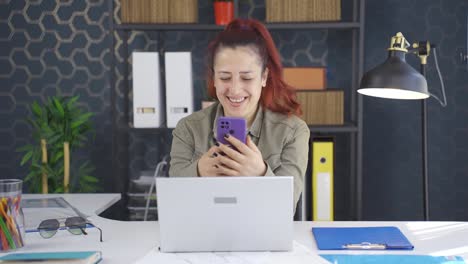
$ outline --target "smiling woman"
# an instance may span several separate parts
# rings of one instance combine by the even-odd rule
[[[300,106],[296,99],[295,90],[283,81],[283,70],[279,55],[270,34],[263,24],[255,20],[236,19],[227,25],[226,29],[222,32],[209,44],[207,60],[207,73],[208,93],[219,101],[218,102],[179,121],[174,131],[171,153],[170,176],[198,176],[202,177],[223,176],[294,176],[294,200],[296,204],[302,192],[308,157],[308,143],[310,131],[306,123],[297,116],[301,113]],[[216,136],[216,121],[222,116],[244,118],[249,126],[246,144],[227,134],[225,138],[235,149],[220,143]]]

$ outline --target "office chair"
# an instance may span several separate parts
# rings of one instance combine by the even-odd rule
[[[296,207],[295,213],[293,217],[294,221],[303,221],[303,208],[302,203],[303,205],[302,196],[303,198],[303,193],[301,194]]]
[[[153,191],[153,187],[156,195],[156,177],[168,177],[168,167],[169,161],[168,163],[169,156],[167,155],[163,157],[163,158],[157,165],[154,172],[154,180],[151,184],[149,189],[148,194],[146,197],[146,203],[143,221],[147,221],[148,211],[149,211],[150,199],[151,194]]]

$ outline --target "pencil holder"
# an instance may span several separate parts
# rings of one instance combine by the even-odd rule
[[[24,226],[24,217],[21,206],[22,180],[12,179],[4,179],[0,181],[0,252],[15,250],[24,246],[25,231]]]

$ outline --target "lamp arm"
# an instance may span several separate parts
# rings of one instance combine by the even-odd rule
[[[430,96],[434,97],[440,104],[442,107],[446,107],[447,103],[445,91],[445,87],[442,76],[439,66],[438,61],[436,49],[436,45],[432,44],[431,44],[427,41],[421,41],[417,43],[413,43],[412,48],[408,51],[419,57],[421,65],[423,66],[427,64],[427,58],[430,54],[430,51],[433,50],[434,55],[434,59],[438,75],[441,85],[441,89],[443,100],[441,100],[437,95],[433,94],[428,91]]]
[[[436,48],[434,46],[433,50],[434,54],[434,59],[436,67],[436,68],[439,78],[441,85],[441,89],[443,100],[443,101],[438,97],[435,95],[431,93],[429,94],[433,97],[440,103],[442,107],[446,107],[447,105],[446,95],[445,91],[445,87],[442,76],[439,66],[437,56]]]

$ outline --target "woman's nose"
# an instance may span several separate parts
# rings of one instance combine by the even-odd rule
[[[241,87],[241,83],[237,80],[233,79],[230,87],[230,92],[234,93],[235,94],[236,92],[240,91]]]

